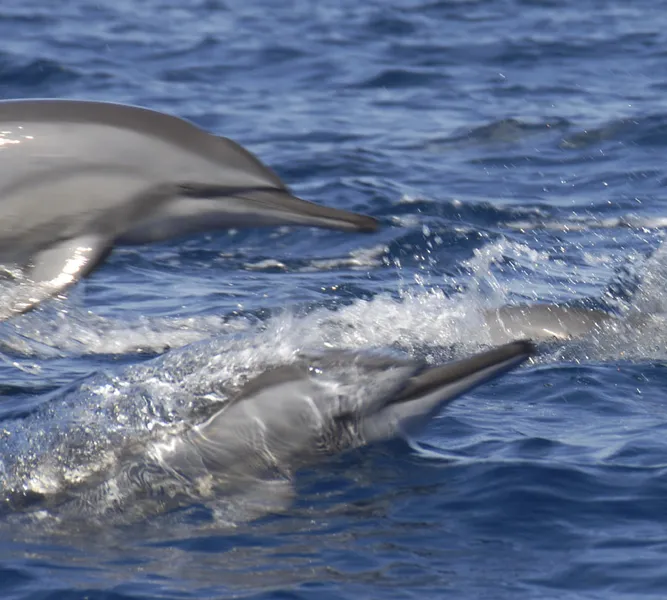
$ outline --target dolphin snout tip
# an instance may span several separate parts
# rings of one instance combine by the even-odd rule
[[[380,225],[379,221],[372,217],[365,215],[358,215],[354,222],[355,230],[364,233],[371,233],[377,231]]]
[[[526,354],[531,355],[538,353],[538,348],[535,342],[530,338],[522,338],[514,341],[513,343],[520,351]]]

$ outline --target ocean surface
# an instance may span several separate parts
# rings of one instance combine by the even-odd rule
[[[528,302],[560,302],[649,317],[649,327],[624,327],[568,343],[544,343],[535,361],[464,396],[430,424],[418,441],[427,453],[400,441],[355,451],[299,474],[289,506],[254,518],[201,505],[147,517],[128,526],[48,513],[27,521],[4,507],[0,513],[0,599],[252,598],[257,599],[624,599],[667,598],[667,256],[661,246],[667,221],[667,3],[663,0],[335,0],[279,2],[267,0],[93,0],[3,0],[0,6],[0,97],[84,98],[132,103],[172,113],[243,144],[269,165],[303,198],[376,216],[383,227],[366,236],[298,228],[219,232],[151,246],[118,248],[91,278],[31,314],[0,324],[0,466],[24,487],[46,489],[109,456],[109,447],[146,436],[153,427],[185,422],[233,378],[267,361],[289,361],[298,351],[331,348],[384,350],[435,362],[468,355],[490,343],[481,315],[485,308]]]

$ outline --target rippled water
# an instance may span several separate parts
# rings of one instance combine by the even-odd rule
[[[0,326],[0,450],[4,467],[46,487],[64,463],[73,478],[77,459],[104,460],[104,448],[158,423],[177,423],[241,372],[267,360],[287,359],[303,348],[386,348],[433,360],[465,355],[488,343],[481,309],[524,301],[559,301],[651,316],[640,330],[624,325],[571,344],[547,344],[533,363],[460,399],[421,438],[429,458],[399,443],[358,451],[301,474],[289,509],[254,520],[214,515],[204,505],[146,519],[130,527],[93,526],[81,518],[26,523],[4,515],[0,524],[0,595],[5,598],[551,598],[665,598],[665,557],[667,335],[664,250],[659,250],[667,220],[665,151],[667,146],[667,4],[663,2],[497,0],[268,2],[128,0],[106,3],[3,0],[0,6],[0,93],[2,97],[80,97],[134,103],[176,114],[246,145],[276,170],[300,196],[376,216],[384,227],[369,236],[295,229],[229,232],[147,247],[117,249],[103,267],[63,299]],[[73,447],[67,463],[55,449]]]

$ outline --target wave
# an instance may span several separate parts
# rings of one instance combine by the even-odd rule
[[[72,485],[112,465],[119,448],[131,447],[165,431],[177,431],[187,423],[209,413],[249,378],[271,366],[292,362],[300,353],[330,348],[360,350],[381,348],[424,358],[430,362],[439,362],[489,346],[489,333],[484,322],[484,309],[508,301],[508,291],[499,280],[489,276],[492,264],[510,259],[517,264],[545,264],[547,256],[518,243],[503,241],[489,244],[461,265],[479,284],[459,293],[447,294],[441,289],[409,286],[398,294],[379,294],[367,300],[360,299],[334,309],[319,306],[302,315],[287,310],[255,322],[232,321],[231,330],[210,339],[193,343],[149,361],[89,377],[42,397],[35,407],[19,418],[3,418],[0,445],[4,457],[1,486],[7,490],[31,490],[35,493],[51,493],[64,484]],[[665,360],[667,343],[667,317],[662,314],[650,315],[645,328],[620,323],[579,341],[545,347],[543,355],[534,363]],[[643,282],[635,294],[637,311],[666,309],[664,250],[645,261]],[[114,341],[107,335],[94,339],[91,349],[103,339]],[[151,332],[144,332],[145,341],[150,340]]]
[[[36,58],[27,62],[23,62],[11,55],[0,53],[0,85],[15,90],[14,95],[22,94],[27,96],[44,94],[46,90],[56,89],[62,86],[70,85],[76,81],[82,76],[80,72],[71,67],[53,60],[44,58]]]
[[[505,224],[508,228],[524,232],[536,230],[544,230],[568,232],[586,231],[590,230],[624,228],[632,229],[657,230],[667,228],[667,216],[646,216],[635,214],[603,218],[591,216],[572,216],[566,220],[542,220],[536,219],[529,221],[511,221]]]
[[[572,256],[566,258],[558,248],[543,248],[501,236],[481,236],[473,229],[441,230],[422,223],[420,228],[389,243],[350,250],[348,255],[278,260],[260,256],[252,262],[243,259],[240,266],[250,273],[296,277],[316,273],[366,273],[380,282],[376,287],[340,275],[328,284],[321,283],[313,299],[282,305],[229,309],[225,313],[194,315],[187,317],[123,317],[119,319],[94,315],[80,307],[83,288],[74,290],[67,301],[55,301],[43,309],[2,324],[3,340],[0,350],[11,361],[30,370],[33,359],[91,355],[153,355],[215,336],[251,337],[280,326],[282,318],[299,335],[291,341],[313,347],[397,347],[409,352],[421,351],[428,346],[450,347],[456,345],[472,351],[491,340],[485,330],[483,312],[509,303],[592,301],[599,307],[641,305],[641,311],[659,318],[664,311],[661,286],[662,252],[656,252],[651,261],[639,250],[576,247]],[[271,281],[260,278],[244,291],[263,290]],[[168,253],[174,263],[169,268],[175,278],[180,272],[180,258]],[[216,274],[209,275],[216,290]],[[154,275],[163,281],[166,273]],[[385,279],[394,282],[388,289]]]

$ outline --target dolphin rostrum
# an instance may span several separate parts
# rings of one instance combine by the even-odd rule
[[[2,500],[6,508],[19,511],[52,510],[59,515],[86,516],[93,520],[103,516],[106,523],[114,515],[123,523],[185,505],[241,497],[250,489],[260,489],[269,503],[272,492],[289,488],[296,471],[344,451],[401,436],[414,437],[444,407],[460,395],[515,368],[535,352],[531,342],[517,341],[445,364],[430,366],[416,360],[399,359],[348,351],[330,352],[302,358],[293,364],[272,368],[250,380],[207,420],[184,430],[115,450],[115,460],[104,459],[102,470],[96,474],[80,464],[75,466],[76,482],[54,493],[34,490],[24,480]],[[69,454],[61,448],[48,456]],[[81,481],[82,471],[90,475]]]
[[[278,176],[248,151],[230,139],[209,134],[185,120],[148,109],[111,103],[67,100],[14,100],[0,101],[0,264],[25,266],[28,283],[0,314],[0,319],[27,311],[92,272],[116,245],[148,243],[215,229],[296,225],[366,232],[376,230],[377,222],[371,217],[311,203],[293,196]]]

